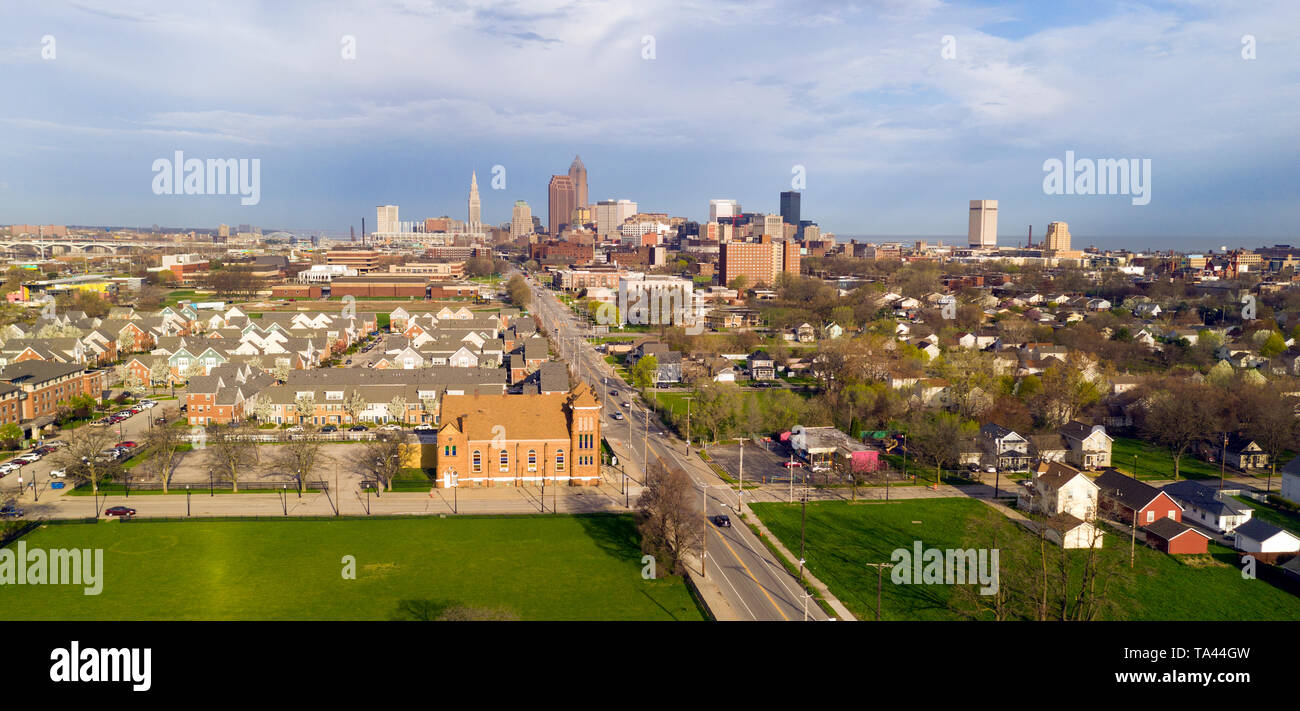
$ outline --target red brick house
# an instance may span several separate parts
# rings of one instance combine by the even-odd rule
[[[1125,475],[1114,469],[1108,469],[1094,481],[1099,490],[1099,511],[1125,523],[1132,523],[1135,513],[1138,526],[1147,526],[1164,517],[1181,523],[1183,507],[1166,493],[1152,486]]]
[[[1168,554],[1178,555],[1191,554],[1206,554],[1208,550],[1209,537],[1187,525],[1168,518],[1159,518],[1152,523],[1143,527],[1147,544],[1156,549]]]

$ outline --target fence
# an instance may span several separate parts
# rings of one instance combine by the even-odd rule
[[[281,443],[295,441],[350,442],[376,441],[380,434],[391,434],[407,437],[413,433],[418,437],[423,433],[414,433],[407,431],[382,431],[368,430],[364,432],[341,431],[332,433],[312,432],[300,432],[296,433],[278,430],[265,432],[232,434],[219,433],[210,435],[206,432],[181,435],[182,439],[192,444],[211,441],[217,437],[230,437],[238,441],[248,441],[260,443]],[[431,430],[427,432],[430,437],[435,437],[436,433]]]

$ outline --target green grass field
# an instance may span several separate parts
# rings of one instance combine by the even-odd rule
[[[894,548],[910,548],[917,539],[927,548],[964,548],[979,544],[964,540],[968,522],[995,522],[1001,515],[983,503],[968,499],[930,499],[880,503],[818,502],[808,504],[806,534],[808,568],[860,619],[875,619],[878,574],[865,563],[889,562]],[[1137,544],[1137,573],[1130,582],[1113,592],[1119,611],[1108,618],[1130,620],[1300,620],[1300,600],[1261,580],[1243,580],[1233,551],[1211,545],[1211,553],[1217,563],[1198,568]],[[944,620],[961,618],[948,607],[954,587],[939,585],[893,585],[886,570],[881,608],[885,620]],[[800,506],[787,504],[760,503],[751,505],[756,514],[787,548],[797,554],[800,537]],[[1118,546],[1127,554],[1128,540],[1108,534],[1105,546]]]
[[[548,516],[329,520],[146,522],[48,525],[21,538],[30,548],[104,548],[103,594],[87,597],[79,586],[4,586],[0,620],[370,620],[407,619],[399,610],[453,604],[507,609],[523,620],[701,620],[704,616],[681,579],[642,580],[638,534],[630,516]],[[342,579],[342,557],[356,556],[356,580]]]
[[[1127,474],[1133,475],[1134,455],[1138,455],[1137,464],[1137,478],[1143,480],[1170,480],[1174,478],[1174,464],[1172,456],[1167,448],[1137,439],[1117,436],[1113,441],[1112,450],[1112,463],[1115,468]],[[1218,479],[1220,475],[1219,464],[1211,464],[1188,454],[1180,460],[1180,479]],[[1227,474],[1231,476],[1240,474],[1228,469]]]

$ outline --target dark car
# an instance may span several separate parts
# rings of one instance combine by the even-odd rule
[[[351,427],[350,426],[349,431],[356,432],[362,432],[367,431],[368,427],[367,429],[364,425],[355,425]]]
[[[166,417],[161,416],[154,419],[154,423],[158,425],[163,425],[167,423]]]
[[[715,525],[719,527],[731,527],[731,523],[729,517],[725,515],[717,515],[712,517],[712,520]]]
[[[11,504],[8,504],[0,507],[0,518],[16,518],[24,515],[24,511]]]
[[[337,432],[338,428],[332,425],[326,425],[320,429],[320,433],[330,433]]]
[[[104,516],[119,517],[130,517],[136,515],[136,510],[125,506],[113,506],[104,511]]]

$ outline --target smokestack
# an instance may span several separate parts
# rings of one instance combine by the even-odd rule
[[[1032,223],[1028,229],[1028,238],[1027,247],[1033,247],[1032,234]]]
[[[365,222],[365,218],[363,215],[362,220],[362,241],[363,247],[366,243],[366,235]]]

